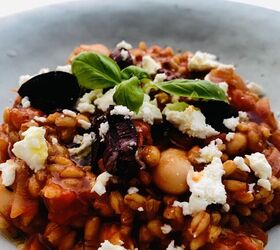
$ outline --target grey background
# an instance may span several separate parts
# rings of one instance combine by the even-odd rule
[[[11,93],[12,88],[17,87],[19,74],[35,74],[41,68],[45,67],[54,68],[58,65],[63,65],[72,49],[82,43],[93,43],[100,42],[112,47],[118,42],[123,39],[135,45],[142,40],[146,41],[150,44],[170,45],[178,49],[199,50],[206,51],[218,55],[223,62],[235,64],[243,77],[259,83],[265,87],[266,92],[270,98],[274,110],[278,111],[280,104],[279,91],[280,25],[280,13],[256,7],[234,3],[215,0],[161,1],[145,1],[140,0],[134,1],[95,0],[89,1],[70,2],[29,11],[0,19],[0,110],[11,104],[11,100],[15,95]],[[276,235],[280,236],[276,229],[268,249],[276,250]],[[8,246],[0,244],[0,249],[10,249]]]

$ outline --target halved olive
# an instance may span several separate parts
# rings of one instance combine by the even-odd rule
[[[80,93],[80,89],[79,85],[75,76],[69,73],[64,72],[60,71],[53,71],[46,73],[35,76],[23,84],[18,91],[19,95],[22,97],[28,96],[32,106],[41,110],[45,112],[45,113],[49,113],[57,109],[72,108],[77,100]]]

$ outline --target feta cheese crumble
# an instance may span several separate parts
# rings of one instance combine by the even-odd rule
[[[94,103],[98,108],[99,109],[105,112],[109,107],[111,105],[115,105],[115,103],[113,99],[113,96],[116,90],[116,88],[109,89],[106,93],[95,100]]]
[[[149,74],[154,74],[158,71],[157,70],[161,68],[161,65],[154,60],[150,55],[147,55],[143,56],[142,64],[142,68]]]
[[[229,87],[227,83],[225,82],[221,82],[217,83],[220,88],[224,91],[227,96],[228,94],[228,87]]]
[[[176,241],[172,240],[166,249],[167,250],[184,250],[184,248],[179,246],[175,246],[175,242]]]
[[[18,82],[19,86],[20,86],[32,78],[34,76],[32,76],[28,74],[24,75],[22,75],[19,77],[19,81]]]
[[[106,194],[106,185],[112,175],[105,171],[105,172],[101,173],[103,174],[98,175],[92,188],[91,192],[95,192],[96,193],[100,196],[104,194],[105,192]]]
[[[184,110],[186,111],[178,111],[170,110],[166,107],[163,112],[165,115],[167,120],[180,130],[180,131],[189,135],[193,137],[204,139],[211,136],[220,134],[219,133],[219,132],[206,123],[206,119],[199,109],[196,109],[194,106],[190,105]]]
[[[116,105],[110,112],[111,115],[123,115],[125,119],[129,119],[132,115],[133,117],[134,112],[130,111],[126,106],[118,105]]]
[[[22,98],[21,103],[23,108],[28,108],[32,105],[31,104],[28,97],[26,96]]]
[[[81,153],[91,146],[96,137],[94,132],[90,132],[92,133],[87,133],[83,134],[83,136],[80,135],[76,135],[73,140],[74,143],[79,144],[80,144],[80,146],[72,148],[69,148],[68,150],[71,156],[72,155],[77,155]]]
[[[74,111],[67,109],[63,109],[62,112],[63,114],[68,116],[73,117],[75,118],[77,115]]]
[[[233,131],[235,131],[237,126],[238,126],[240,121],[239,118],[240,117],[230,117],[232,118],[228,118],[223,120],[223,124],[229,129]]]
[[[181,202],[175,201],[172,206],[179,206],[183,208],[183,215],[191,215],[200,211],[206,210],[207,206],[211,204],[219,204],[223,205],[226,204],[227,195],[226,194],[225,188],[222,182],[222,177],[224,173],[223,165],[220,158],[215,157],[210,164],[209,164],[200,172],[191,171],[188,173],[187,180],[191,194],[188,202]]]
[[[2,176],[2,185],[7,186],[11,186],[14,182],[16,174],[16,170],[18,165],[16,164],[14,160],[8,160],[5,162],[0,164],[0,170],[2,173],[1,178]]]
[[[264,154],[257,152],[255,153],[250,154],[252,155],[246,155],[246,157],[249,161],[250,168],[254,171],[255,175],[261,179],[259,181],[258,179],[258,184],[268,190],[271,190],[271,185],[268,179],[271,178],[272,174],[272,169],[266,158]]]
[[[101,95],[102,97],[102,90],[92,90],[91,92],[87,93],[86,93],[77,101],[76,108],[79,112],[83,113],[87,112],[93,114],[95,111],[95,107],[92,103],[95,99],[100,97]]]
[[[230,142],[234,137],[235,135],[235,133],[229,132],[226,136],[226,141]]]
[[[123,61],[127,60],[127,59],[129,56],[129,54],[127,50],[121,49],[120,53],[121,57],[121,58]]]
[[[146,94],[144,96],[144,100],[142,105],[140,108],[139,112],[132,117],[135,119],[141,119],[145,122],[149,123],[149,124],[153,125],[155,120],[162,120],[162,115],[161,111],[157,106],[156,100],[154,101],[150,101],[150,97]]]
[[[56,69],[58,71],[60,71],[68,73],[72,73],[71,64],[66,64],[68,65],[57,66]]]
[[[225,67],[233,67],[233,65],[226,65],[221,63],[217,61],[217,56],[209,53],[198,51],[189,59],[188,66],[189,70],[194,71],[207,71],[220,66]]]
[[[164,224],[161,228],[162,233],[164,234],[168,234],[172,231],[172,227],[170,225],[166,224]]]
[[[223,143],[221,139],[218,139],[211,141],[209,145],[206,146],[201,149],[200,150],[200,156],[197,160],[198,163],[208,163],[212,161],[215,157],[219,158],[221,157],[223,153],[219,150],[218,145],[222,145]]]
[[[252,193],[254,192],[254,186],[257,184],[253,183],[249,183],[251,184],[248,184],[248,187],[249,191],[247,192]]]
[[[234,117],[228,118],[223,120],[223,124],[229,129],[233,131],[235,131],[237,126],[241,123],[239,122],[244,122],[249,120],[248,114],[246,112],[240,111],[238,113],[238,117]]]
[[[154,79],[153,82],[153,83],[157,83],[162,82],[166,79],[167,79],[167,75],[164,73],[159,73],[157,74],[156,74]]]
[[[45,128],[32,126],[33,127],[29,127],[26,131],[22,133],[22,136],[24,136],[24,139],[15,143],[13,146],[12,152],[16,155],[15,156],[25,161],[30,168],[30,169],[35,171],[36,172],[44,168],[44,165],[46,160],[48,156],[48,150],[47,143],[45,137],[44,137],[46,132]]]
[[[249,119],[247,112],[241,111],[239,111],[238,114],[240,121],[240,122],[243,121],[248,121]]]
[[[258,84],[254,82],[250,82],[247,84],[247,88],[252,92],[258,96],[262,96],[264,95],[264,91],[263,87]]]
[[[38,73],[39,74],[44,74],[50,72],[50,69],[48,68],[41,68]]]
[[[242,157],[236,156],[233,160],[234,163],[237,167],[239,169],[242,171],[247,172],[251,172],[250,168],[249,168]]]
[[[96,250],[127,250],[127,249],[119,245],[113,245],[110,241],[106,240],[102,243],[101,243],[100,247]]]
[[[119,49],[123,49],[121,48],[128,50],[132,49],[133,48],[132,45],[123,40],[116,45],[116,47]]]
[[[99,131],[99,136],[101,137],[101,141],[104,141],[105,137],[105,136],[109,130],[109,124],[106,120],[106,122],[100,124]]]
[[[130,187],[127,192],[129,193],[127,194],[131,194],[139,192],[139,189],[135,187]]]

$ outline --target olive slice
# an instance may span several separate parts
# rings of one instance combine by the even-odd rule
[[[31,102],[31,106],[39,109],[45,112],[45,113],[49,113],[57,109],[72,108],[77,100],[80,93],[80,89],[79,85],[75,76],[69,73],[64,72],[60,71],[53,71],[46,73],[35,76],[26,82],[19,88],[18,93],[21,97],[27,96]]]

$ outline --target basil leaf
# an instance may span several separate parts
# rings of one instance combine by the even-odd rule
[[[122,70],[121,72],[123,79],[128,79],[132,77],[132,76],[136,76],[139,80],[146,79],[150,79],[150,75],[143,69],[139,67],[132,65],[131,65]]]
[[[123,81],[117,86],[114,96],[113,94],[113,98],[116,104],[126,106],[129,110],[133,111],[138,112],[143,103],[144,97],[144,93],[140,86],[139,85],[140,83],[137,77],[133,77],[131,78]]]
[[[224,91],[219,86],[204,80],[198,80],[178,79],[177,79],[169,81],[155,84],[159,89],[170,94],[185,97],[192,99],[214,100],[219,101],[227,102],[228,104],[228,100],[226,95]]]
[[[121,82],[121,74],[120,69],[116,62],[110,58],[104,55],[88,52],[84,52],[77,56],[74,60],[72,64],[72,73],[76,76],[80,86],[89,89],[101,89],[105,88],[112,87]]]
[[[178,102],[174,103],[170,103],[165,106],[170,110],[175,111],[184,111],[189,105],[187,103],[183,102]]]

